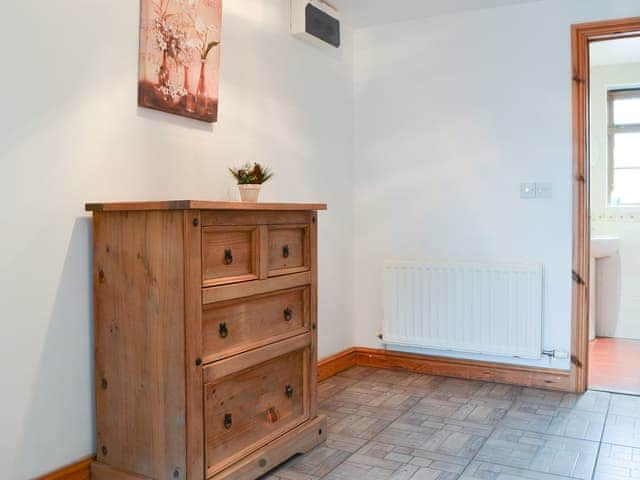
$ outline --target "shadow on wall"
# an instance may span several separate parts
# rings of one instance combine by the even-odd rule
[[[208,123],[160,111],[138,106],[137,108],[136,115],[141,119],[153,121],[162,125],[171,124],[171,126],[183,128],[200,130],[200,131],[213,133],[215,125],[214,123]]]
[[[22,439],[9,479],[23,479],[25,466],[42,470],[33,473],[38,475],[60,467],[59,458],[68,458],[69,463],[90,454],[95,450],[95,445],[91,445],[91,451],[87,451],[86,436],[79,438],[58,437],[59,432],[79,432],[91,428],[91,438],[95,438],[93,372],[94,362],[93,351],[92,258],[91,218],[80,217],[75,220],[49,321],[49,325],[42,347],[34,383],[31,388],[31,398],[25,410]],[[77,391],[81,384],[87,392],[78,398],[69,399],[69,392]],[[43,430],[51,433],[53,438],[42,434]]]

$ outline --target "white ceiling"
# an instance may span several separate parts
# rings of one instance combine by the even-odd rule
[[[633,63],[640,63],[640,37],[634,37],[621,39],[596,42],[592,43],[590,47],[590,61],[592,66],[620,64]]]
[[[326,0],[331,4],[336,6],[340,11],[344,22],[355,28],[361,28],[381,24],[385,24],[416,19],[468,10],[473,10],[525,3],[539,0]]]

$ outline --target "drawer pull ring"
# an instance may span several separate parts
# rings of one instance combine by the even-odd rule
[[[284,258],[288,258],[289,256],[289,247],[288,245],[284,245],[282,249],[282,255]]]
[[[227,326],[225,322],[223,322],[219,324],[219,334],[221,338],[226,338],[228,335],[228,331]]]
[[[287,384],[285,387],[285,393],[288,398],[291,398],[293,394],[293,388],[290,386],[292,385]]]
[[[227,431],[228,430],[232,427],[233,420],[232,419],[232,415],[231,413],[227,413],[224,417],[224,427]]]
[[[229,265],[233,263],[233,259],[232,250],[230,249],[225,249],[224,256],[224,261],[226,265]]]
[[[278,421],[279,419],[279,415],[275,407],[272,407],[267,410],[267,418],[270,423],[274,423]]]
[[[283,312],[285,320],[287,321],[291,321],[293,316],[293,312],[291,308],[289,307],[287,307]]]

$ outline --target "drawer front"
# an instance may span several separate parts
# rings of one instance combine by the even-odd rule
[[[241,458],[254,451],[305,421],[308,417],[304,394],[305,376],[304,362],[309,359],[308,346],[278,356],[252,367],[205,384],[205,433],[207,476],[213,475]]]
[[[258,261],[259,241],[258,228],[254,226],[231,227],[205,227],[202,231],[202,263],[203,285],[210,286],[258,279]]]
[[[268,264],[269,276],[294,273],[304,271],[309,269],[309,230],[308,225],[291,225],[287,226],[269,226],[269,256]]]
[[[207,305],[203,308],[203,355],[206,363],[291,336],[302,333],[309,330],[309,310],[310,292],[308,286]]]

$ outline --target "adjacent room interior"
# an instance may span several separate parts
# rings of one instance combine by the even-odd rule
[[[640,7],[638,0],[106,0],[38,2],[10,0],[3,5],[3,114],[0,120],[0,195],[6,205],[0,262],[4,384],[0,420],[0,477],[9,480],[506,480],[634,480],[640,471]]]
[[[590,45],[590,177],[591,227],[590,334],[589,388],[640,394],[640,291],[637,284],[640,278],[640,49],[640,36],[594,42]]]

